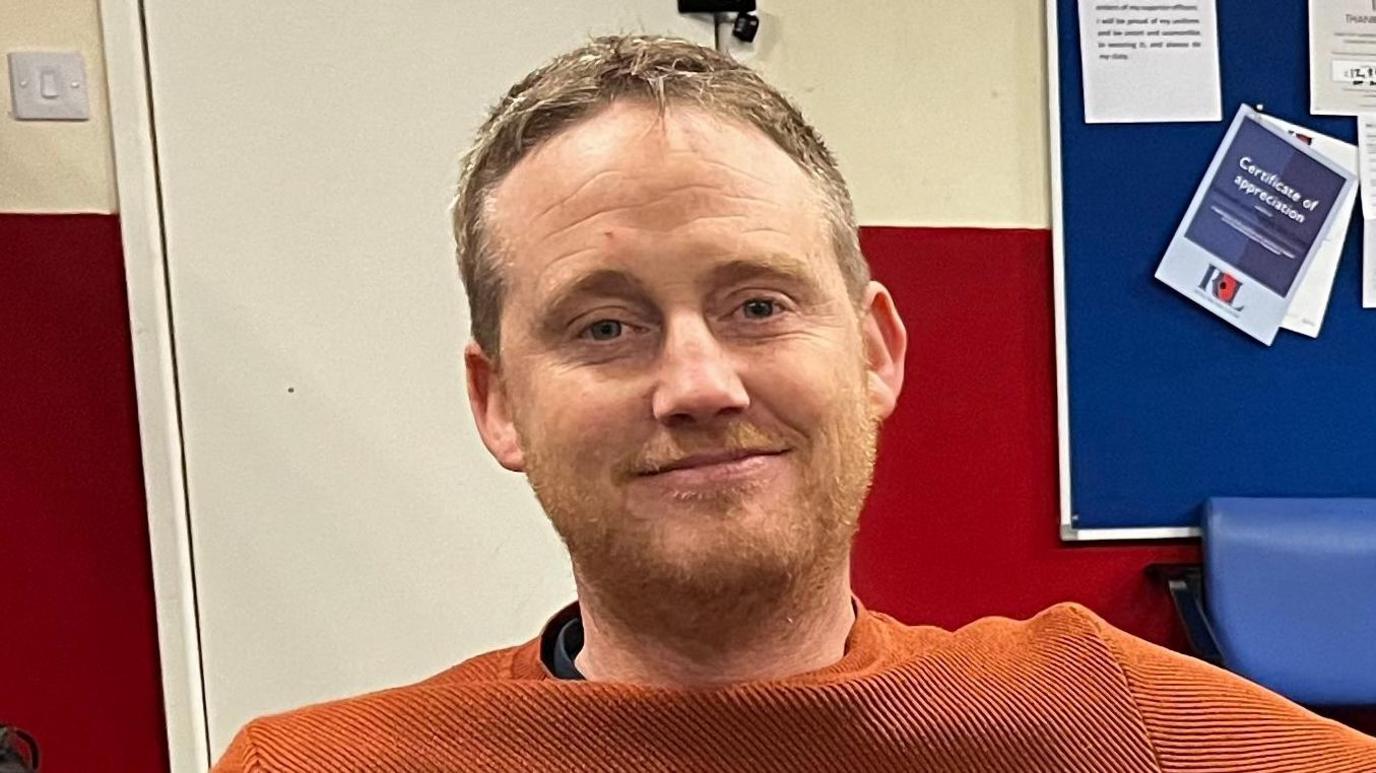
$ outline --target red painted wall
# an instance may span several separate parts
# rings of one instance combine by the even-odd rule
[[[158,771],[167,768],[153,597],[124,276],[118,218],[110,215],[0,215],[0,590],[0,721],[24,727],[40,741],[44,772],[125,770]]]
[[[1183,647],[1166,594],[1143,578],[1142,568],[1155,561],[1196,561],[1198,550],[1193,544],[1118,545],[1111,547],[1064,546],[1059,540],[1058,473],[1051,244],[1046,230],[863,228],[860,240],[876,278],[888,285],[907,324],[910,340],[905,391],[882,436],[875,484],[862,523],[854,563],[856,590],[866,603],[907,621],[957,627],[987,614],[1025,618],[1063,599],[1082,602],[1118,627],[1160,643]]]

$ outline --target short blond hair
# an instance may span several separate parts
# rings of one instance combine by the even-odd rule
[[[797,108],[751,69],[714,50],[680,39],[655,36],[606,36],[555,58],[517,82],[491,111],[463,159],[452,216],[459,265],[469,304],[472,337],[490,358],[499,356],[500,324],[505,288],[496,248],[486,225],[486,209],[491,193],[517,164],[537,146],[617,100],[641,100],[655,105],[662,111],[672,104],[689,105],[757,128],[773,140],[816,184],[830,225],[833,247],[850,296],[857,304],[869,279],[869,268],[860,250],[852,202],[833,155]]]

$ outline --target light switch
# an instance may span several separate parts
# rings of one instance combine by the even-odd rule
[[[60,95],[58,88],[59,72],[54,68],[46,68],[40,71],[40,96],[45,100],[59,99]]]
[[[79,52],[10,52],[8,58],[13,114],[17,120],[89,120],[89,104],[83,57]]]

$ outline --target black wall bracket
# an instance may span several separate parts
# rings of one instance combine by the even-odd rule
[[[691,13],[712,14],[716,19],[719,15],[735,13],[736,16],[732,25],[732,35],[743,42],[749,43],[754,41],[757,35],[760,23],[759,18],[755,13],[757,5],[755,0],[678,0],[678,13],[685,14]]]

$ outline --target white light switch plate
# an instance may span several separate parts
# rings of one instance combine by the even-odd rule
[[[17,120],[89,120],[89,104],[83,58],[79,52],[10,52],[8,58],[13,114]]]

